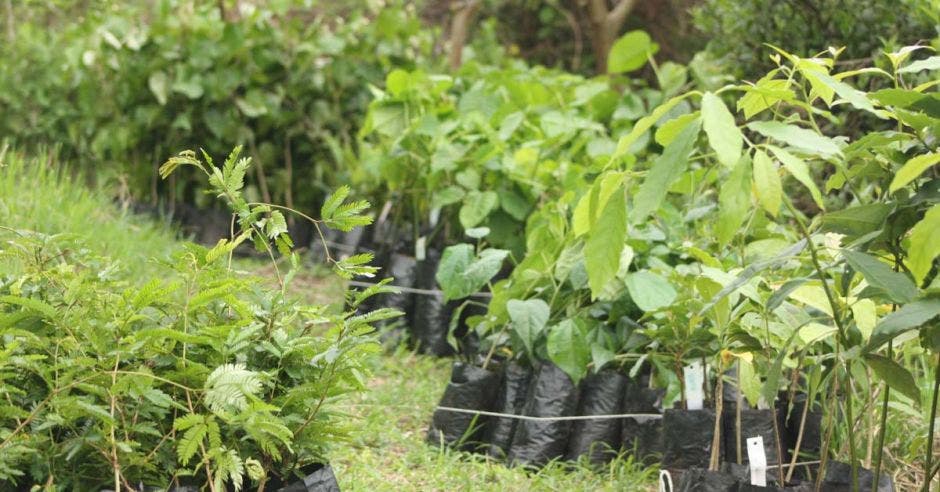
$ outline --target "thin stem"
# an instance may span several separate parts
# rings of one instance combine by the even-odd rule
[[[877,491],[878,484],[880,481],[884,450],[884,443],[886,434],[888,407],[890,391],[890,386],[885,384],[881,411],[880,426],[880,432],[877,447],[877,455],[874,468],[874,479],[872,483],[872,488],[873,492]],[[889,360],[893,358],[893,340],[889,340],[887,356]]]
[[[838,369],[842,342],[848,339],[840,306],[837,302],[828,282],[828,276],[821,265],[816,248],[812,241],[809,231],[802,219],[789,200],[783,200],[786,206],[793,216],[807,244],[814,267],[821,281],[822,287],[832,310],[833,318],[840,335],[835,339],[836,359],[836,364],[833,368],[834,372]],[[846,407],[846,414],[849,424],[847,429],[850,449],[851,473],[853,490],[858,490],[858,466],[856,460],[854,425],[852,413],[852,395],[851,386],[847,384]],[[846,366],[845,378],[849,379],[850,375],[848,366]],[[822,460],[824,465],[826,460],[823,455]],[[824,471],[824,466],[820,467],[820,472]],[[837,382],[839,377],[834,376]]]
[[[859,491],[858,480],[857,457],[856,441],[854,429],[855,425],[855,421],[853,415],[853,395],[849,369],[847,366],[845,374],[847,394],[845,400],[846,415],[848,426],[849,453],[851,461],[851,482],[853,491]]]
[[[940,355],[938,355],[938,359],[935,363],[935,369],[934,367],[935,376],[930,413],[929,427],[924,469],[925,477],[925,481],[923,485],[922,492],[929,492],[930,486],[932,479],[932,468],[933,446],[936,419],[937,415],[938,393],[940,393]]]

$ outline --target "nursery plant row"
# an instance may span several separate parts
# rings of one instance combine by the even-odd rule
[[[522,399],[508,406],[492,394],[458,398],[448,390],[441,404],[540,416],[540,394],[550,398],[554,416],[578,414],[577,386],[589,396],[592,378],[615,371],[660,392],[661,420],[628,426],[662,426],[662,466],[718,468],[738,446],[726,445],[730,431],[754,414],[777,423],[773,435],[761,432],[770,463],[794,449],[791,418],[798,402],[815,401],[809,420],[819,428],[819,443],[800,445],[797,460],[819,461],[815,478],[828,479],[829,461],[847,463],[852,487],[865,480],[881,482],[890,472],[884,446],[917,442],[906,450],[927,491],[932,474],[940,303],[935,299],[938,213],[937,136],[940,125],[936,79],[940,58],[916,46],[885,54],[876,65],[838,72],[838,49],[805,59],[776,49],[777,68],[756,82],[689,90],[687,69],[674,64],[654,68],[660,88],[645,88],[615,76],[592,80],[509,69],[467,69],[457,77],[400,71],[389,73],[385,91],[371,104],[364,129],[363,162],[385,177],[389,207],[382,215],[398,228],[387,271],[408,286],[440,293],[399,294],[388,301],[410,314],[413,343],[435,353],[459,353],[465,364],[455,366],[451,387],[489,378],[488,392],[502,388]],[[437,413],[431,433],[445,443],[501,449],[510,462],[533,463],[580,454],[586,444],[566,440],[585,433],[578,424],[519,421],[511,442],[446,411]],[[693,449],[671,450],[670,433],[686,433],[672,413],[690,411],[711,434],[707,462]],[[512,391],[515,366],[536,368],[534,380],[553,372],[568,378],[548,391],[534,382]],[[445,316],[446,309],[486,304],[485,312]],[[741,395],[727,404],[714,397],[733,385]],[[624,444],[613,431],[598,441],[615,450]],[[521,442],[531,438],[548,448],[529,449]],[[691,394],[688,372],[700,371]],[[891,414],[911,425],[892,425]],[[858,87],[889,85],[867,93]],[[504,376],[483,370],[503,366]],[[864,454],[872,476],[859,465]],[[438,426],[451,421],[464,422],[447,429]]]

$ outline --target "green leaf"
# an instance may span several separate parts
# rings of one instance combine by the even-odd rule
[[[822,217],[821,229],[826,232],[833,232],[846,235],[849,240],[868,234],[881,229],[888,215],[892,211],[892,206],[882,203],[875,203],[852,207],[842,210],[827,213]]]
[[[664,147],[668,146],[688,125],[698,120],[701,115],[699,111],[685,114],[669,120],[659,126],[655,134],[655,141],[659,144]]]
[[[615,277],[619,267],[620,255],[626,235],[627,223],[625,193],[623,189],[619,188],[613,192],[603,209],[599,218],[592,228],[586,241],[584,250],[585,262],[592,298],[597,298],[601,293],[605,285]]]
[[[586,234],[591,230],[610,197],[615,191],[622,190],[623,182],[623,172],[607,172],[595,180],[589,191],[582,196],[575,208],[572,218],[572,227],[576,237]]]
[[[940,254],[940,205],[934,205],[925,215],[911,230],[907,264],[917,284],[921,284],[931,269],[935,258]]]
[[[777,167],[769,156],[761,150],[757,149],[754,156],[753,163],[753,173],[754,183],[758,201],[763,208],[775,218],[778,214],[782,201],[783,191],[781,181]]]
[[[625,282],[629,293],[635,304],[641,309],[646,312],[654,311],[661,308],[670,306],[678,294],[668,280],[648,270],[642,270],[627,275]]]
[[[508,250],[492,249],[487,249],[481,252],[479,257],[475,257],[473,245],[463,243],[448,247],[444,251],[436,275],[436,279],[441,287],[447,300],[463,298],[477,292],[493,278],[499,271],[505,258],[508,254]]]
[[[530,359],[535,360],[535,347],[546,326],[550,313],[550,308],[543,300],[539,299],[520,300],[512,299],[506,303],[506,308],[512,323],[511,330],[522,343]]]
[[[167,102],[169,83],[167,75],[161,71],[156,71],[149,76],[148,81],[148,87],[154,95],[161,106],[165,105]]]
[[[872,368],[876,375],[887,383],[889,387],[912,399],[918,404],[920,403],[920,392],[912,374],[906,369],[893,360],[874,354],[865,354],[866,363]]]
[[[887,88],[869,94],[870,97],[882,105],[905,108],[927,97],[923,93],[911,90],[892,88]]]
[[[608,73],[614,74],[632,71],[643,67],[647,62],[648,58],[656,53],[659,47],[656,43],[653,43],[649,35],[645,31],[639,30],[626,33],[613,44],[608,55]]]
[[[727,244],[739,230],[751,207],[751,168],[750,159],[745,155],[728,176],[719,193],[719,210],[716,231],[716,237],[719,243],[723,245]]]
[[[459,219],[462,226],[466,229],[472,228],[480,224],[498,205],[498,195],[493,191],[471,191],[467,195],[459,212]]]
[[[914,299],[918,293],[917,287],[905,274],[893,271],[889,266],[876,258],[865,253],[849,250],[843,250],[842,254],[848,263],[865,278],[869,285],[877,289],[889,299],[898,304],[904,304]]]
[[[743,144],[743,135],[737,126],[733,115],[718,96],[710,92],[703,94],[701,110],[704,130],[708,137],[709,144],[716,153],[718,161],[727,168],[732,168],[736,166],[741,156],[741,151]]]
[[[219,412],[229,408],[241,411],[248,407],[248,398],[256,396],[261,389],[262,385],[260,376],[254,371],[249,370],[241,363],[224,364],[213,370],[206,380],[204,398],[206,404],[215,412]]]
[[[940,69],[940,56],[933,56],[923,60],[916,61],[898,70],[898,73],[915,73],[924,70],[936,70]]]
[[[568,319],[550,328],[546,347],[550,360],[565,372],[572,380],[576,386],[587,373],[587,367],[591,360],[591,352],[590,345],[587,340],[587,335],[575,321]]]
[[[654,109],[650,114],[639,119],[628,134],[623,136],[619,140],[615,152],[611,158],[613,160],[623,157],[634,143],[659,121],[662,117],[676,106],[680,102],[684,99],[691,96],[695,92],[690,92],[672,98]]]
[[[893,193],[902,188],[917,178],[932,166],[940,162],[940,153],[930,153],[916,156],[907,161],[895,175],[890,185],[889,192]]]
[[[826,157],[840,155],[841,151],[838,145],[831,139],[819,134],[814,131],[776,121],[755,121],[747,124],[748,128],[766,137],[774,139],[806,152]]]
[[[880,117],[880,113],[876,111],[866,94],[856,89],[841,81],[835,79],[827,74],[820,72],[815,72],[813,77],[830,88],[844,100],[848,102],[854,107],[858,109],[868,111]]]
[[[774,79],[775,71],[769,74],[757,82],[754,86],[745,88],[746,94],[739,99],[737,103],[737,109],[744,112],[745,119],[750,119],[755,115],[765,110],[780,101],[791,101],[794,97],[793,91],[789,89],[790,81],[785,79]]]
[[[874,328],[867,348],[869,351],[876,350],[882,345],[896,337],[913,329],[920,327],[940,314],[940,298],[928,298],[912,302],[903,306],[898,310],[887,315]]]
[[[7,304],[17,305],[26,310],[39,314],[44,318],[50,320],[54,320],[58,318],[56,309],[52,306],[41,300],[37,299],[10,295],[0,296],[0,305]]]
[[[804,160],[792,154],[781,148],[769,145],[768,147],[781,163],[786,170],[796,179],[808,189],[814,201],[820,209],[825,210],[825,206],[822,195],[811,175],[808,166]]]
[[[640,222],[644,220],[653,212],[658,210],[670,187],[682,174],[688,166],[688,158],[694,147],[701,126],[700,121],[694,121],[685,127],[675,139],[666,147],[661,155],[657,157],[634,199],[630,217],[633,222]]]

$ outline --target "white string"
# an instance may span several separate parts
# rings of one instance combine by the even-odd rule
[[[418,288],[401,286],[392,284],[385,284],[389,287],[396,288],[402,292],[416,294],[434,296],[443,296],[443,291],[434,289],[422,289]],[[352,280],[347,282],[349,285],[368,288],[379,284]],[[492,298],[493,294],[491,292],[479,292],[477,293],[471,294],[467,297]]]
[[[542,417],[502,413],[442,406],[438,406],[435,410],[441,410],[450,412],[471,414],[516,419],[534,421],[560,421],[583,420],[632,418],[661,419],[663,414],[647,413],[615,414],[595,415],[573,416]]]

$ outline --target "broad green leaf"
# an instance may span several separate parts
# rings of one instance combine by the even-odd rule
[[[870,299],[861,299],[851,304],[850,307],[855,324],[862,336],[863,340],[867,342],[870,338],[878,319],[876,304]]]
[[[643,270],[627,275],[625,282],[629,293],[635,304],[641,309],[646,312],[650,312],[671,305],[677,296],[677,292],[667,279],[648,270]]]
[[[718,96],[710,92],[706,92],[702,98],[702,106],[701,110],[704,130],[708,137],[710,147],[716,152],[718,161],[727,168],[732,168],[736,166],[741,156],[741,151],[743,144],[743,136],[736,124],[733,115]]]
[[[591,349],[587,339],[587,335],[575,321],[567,319],[550,328],[546,347],[549,358],[570,377],[576,386],[586,374],[588,365],[591,361]]]
[[[760,204],[767,212],[776,217],[779,211],[782,201],[783,189],[777,167],[769,156],[761,150],[757,149],[754,156],[753,163],[753,176],[755,188],[758,200]]]
[[[498,273],[504,260],[508,254],[507,250],[491,249],[483,250],[477,258],[474,252],[473,245],[463,243],[448,247],[444,251],[436,275],[436,280],[441,287],[447,300],[464,298],[477,292]]]
[[[621,37],[612,45],[609,53],[607,62],[608,66],[608,73],[614,74],[632,71],[643,67],[647,62],[649,57],[655,54],[658,50],[659,46],[651,40],[650,36],[645,31],[639,30],[626,33]]]
[[[935,258],[940,254],[940,205],[934,205],[925,215],[923,219],[914,226],[911,230],[907,264],[917,284],[921,283],[930,271]]]
[[[811,176],[808,166],[805,161],[781,148],[774,146],[767,146],[789,173],[809,190],[814,201],[820,209],[825,210],[823,198],[821,193]]]
[[[892,206],[882,203],[874,203],[852,207],[837,211],[827,213],[823,216],[821,226],[823,231],[837,233],[846,235],[848,240],[868,234],[881,229],[888,215],[892,211]]]
[[[738,359],[739,367],[738,379],[740,382],[740,388],[742,393],[750,404],[756,408],[761,394],[761,383],[760,378],[752,362],[743,358]]]
[[[922,93],[916,91],[893,88],[887,88],[872,93],[868,96],[881,104],[903,108],[905,108],[927,97]]]
[[[631,146],[665,115],[683,100],[696,92],[690,92],[672,98],[656,108],[648,115],[641,118],[636,122],[630,132],[619,139],[615,152],[610,159],[613,160],[623,157]]]
[[[940,56],[933,56],[923,60],[916,61],[898,70],[899,73],[915,73],[924,70],[940,70]]]
[[[582,196],[573,213],[572,226],[576,237],[588,233],[595,224],[600,213],[613,193],[618,190],[622,190],[623,176],[622,172],[609,172],[596,179],[589,192]]]
[[[740,160],[726,179],[719,192],[719,210],[716,231],[716,237],[719,243],[723,245],[727,244],[739,230],[751,207],[751,166],[750,159],[745,155]]]
[[[659,127],[655,133],[655,141],[660,145],[664,147],[669,145],[681,132],[685,128],[690,124],[698,120],[701,113],[697,111],[691,113],[685,114],[669,120],[661,125]]]
[[[463,188],[456,186],[449,186],[444,188],[437,190],[432,197],[432,201],[431,203],[433,208],[438,208],[460,202],[466,194]]]
[[[745,119],[750,119],[755,115],[765,110],[780,101],[788,101],[792,100],[794,96],[793,91],[789,87],[790,82],[785,79],[776,79],[772,78],[776,73],[772,73],[758,81],[755,86],[745,88],[746,93],[737,101],[737,109],[744,112]]]
[[[940,162],[940,153],[929,153],[916,156],[907,161],[895,175],[890,185],[889,192],[893,193],[902,188],[917,178],[929,168]]]
[[[904,304],[914,299],[918,293],[917,287],[905,274],[892,270],[888,265],[874,257],[865,253],[849,250],[843,250],[842,255],[851,266],[865,278],[869,285],[877,289],[889,299],[898,304]]]
[[[149,76],[148,81],[148,87],[154,95],[161,106],[165,105],[167,102],[169,83],[167,75],[161,71],[156,71]]]
[[[621,188],[614,191],[608,200],[599,218],[592,228],[586,241],[584,251],[586,272],[588,276],[592,298],[596,298],[608,282],[614,278],[619,268],[620,254],[622,250],[626,234],[627,226],[625,191]]]
[[[653,163],[633,202],[633,206],[630,217],[633,222],[640,222],[644,220],[653,212],[658,210],[671,184],[679,178],[688,166],[688,158],[693,149],[699,133],[700,127],[700,121],[694,121],[685,127],[675,139],[665,148],[663,152]]]
[[[906,369],[893,360],[874,354],[865,354],[865,360],[879,378],[885,381],[889,387],[912,399],[915,403],[920,404],[920,392],[912,374]]]
[[[534,299],[524,300],[512,299],[507,302],[507,311],[512,322],[511,328],[516,337],[522,342],[528,356],[534,361],[535,353],[534,349],[538,340],[545,328],[550,314],[550,307],[542,299]]]
[[[466,196],[463,204],[459,212],[459,219],[462,226],[466,229],[472,228],[480,224],[498,205],[498,195],[493,191],[471,191]]]
[[[755,121],[747,124],[748,128],[766,137],[779,141],[806,152],[826,157],[840,155],[841,151],[836,142],[829,138],[819,134],[814,131],[776,121]]]
[[[928,298],[915,301],[904,305],[900,309],[885,316],[876,326],[872,334],[867,348],[869,351],[876,350],[885,343],[906,332],[920,327],[940,315],[940,298]]]
[[[843,99],[848,102],[854,107],[861,110],[868,111],[882,118],[881,113],[876,111],[866,94],[856,89],[841,81],[835,79],[827,74],[821,73],[814,74],[820,81],[831,89]]]

